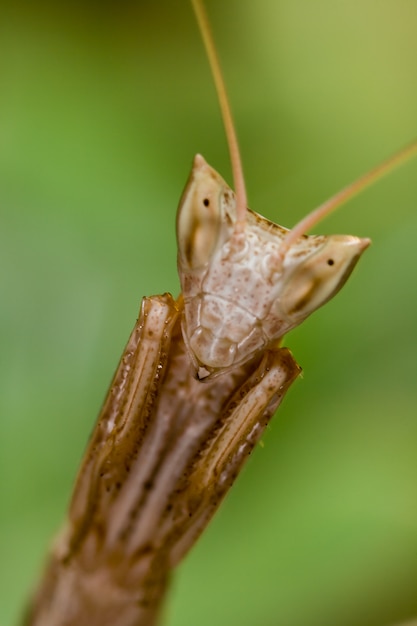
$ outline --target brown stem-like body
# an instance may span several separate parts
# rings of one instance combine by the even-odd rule
[[[253,360],[211,381],[203,382],[194,379],[181,332],[182,298],[175,302],[169,294],[144,299],[140,315],[123,354],[85,455],[76,483],[67,522],[56,543],[44,576],[25,621],[26,626],[151,626],[157,623],[170,572],[192,546],[209,521],[235,479],[290,385],[301,371],[287,349],[267,350]]]

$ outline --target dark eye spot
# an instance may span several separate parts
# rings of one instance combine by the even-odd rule
[[[334,260],[332,259],[328,259],[327,262],[328,265],[330,266],[334,265]]]
[[[207,207],[209,206],[210,202],[208,198],[205,198],[203,201],[204,206]]]

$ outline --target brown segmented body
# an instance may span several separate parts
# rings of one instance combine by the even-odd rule
[[[69,521],[58,540],[43,581],[26,622],[32,626],[149,626],[155,623],[170,571],[191,547],[210,519],[233,482],[291,383],[298,375],[299,369],[288,350],[267,351],[219,379],[203,383],[194,379],[180,328],[182,301],[174,302],[170,295],[144,298],[140,315],[122,357],[89,445],[76,485],[69,513]]]

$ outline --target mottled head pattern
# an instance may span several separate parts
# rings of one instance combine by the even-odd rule
[[[237,239],[234,227],[236,221],[235,194],[215,170],[209,166],[201,156],[197,155],[179,206],[177,221],[178,259],[179,273],[184,299],[183,335],[197,375],[200,379],[212,378],[252,358],[259,351],[274,343],[337,293],[347,279],[369,241],[352,236],[304,236],[292,245],[282,261],[279,254],[280,246],[288,230],[249,210],[243,238]]]

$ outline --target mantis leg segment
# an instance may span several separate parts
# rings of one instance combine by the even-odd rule
[[[118,508],[118,504],[129,474],[131,464],[140,451],[155,412],[154,408],[167,364],[173,326],[178,316],[176,304],[169,294],[144,299],[139,317],[122,356],[88,446],[75,486],[67,523],[56,543],[40,588],[35,598],[25,623],[34,626],[127,626],[152,625],[156,619],[161,596],[164,592],[167,578],[167,568],[150,567],[144,580],[136,580],[137,588],[133,591],[125,577],[129,560],[121,545],[109,549],[108,539]],[[134,497],[138,500],[144,487],[139,482]]]
[[[266,428],[270,419],[279,406],[289,387],[302,371],[287,348],[267,352],[252,375],[237,387],[224,408],[224,412],[215,425],[206,447],[199,455],[189,474],[187,487],[181,497],[185,503],[186,519],[180,537],[173,547],[171,557],[172,566],[181,560],[203,531],[235,480]]]

